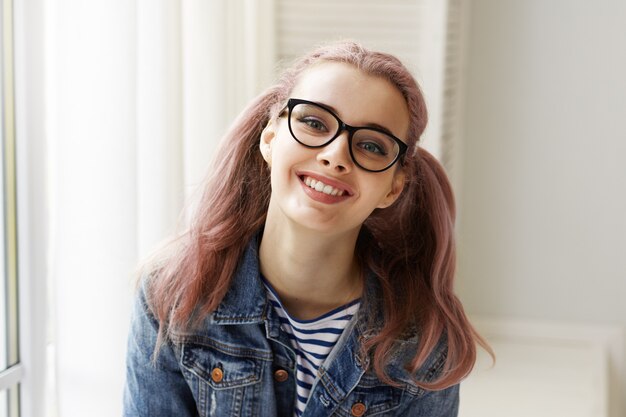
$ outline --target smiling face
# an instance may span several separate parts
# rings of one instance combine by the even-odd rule
[[[319,148],[308,148],[295,141],[289,130],[286,111],[278,118],[269,123],[261,135],[261,152],[271,168],[272,193],[268,213],[267,222],[293,222],[306,228],[332,234],[357,233],[361,225],[374,209],[387,207],[393,203],[401,192],[404,181],[404,173],[398,164],[383,172],[368,172],[357,166],[351,158],[346,130],[327,146]],[[370,76],[348,64],[327,62],[315,66],[303,72],[289,97],[318,103],[332,110],[344,122],[353,126],[367,126],[385,129],[398,138],[405,140],[409,126],[409,114],[404,98],[397,88],[385,79]]]

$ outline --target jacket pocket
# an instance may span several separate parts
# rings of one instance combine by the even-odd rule
[[[220,416],[243,415],[250,416],[259,415],[258,404],[263,402],[263,386],[262,382],[265,368],[271,366],[271,353],[243,347],[227,345],[217,341],[204,339],[201,343],[195,342],[186,342],[181,345],[181,365],[195,393],[198,410],[201,416]]]
[[[345,417],[351,417],[355,415],[383,417],[384,416],[393,416],[395,411],[401,403],[403,395],[403,390],[382,384],[382,383],[364,378],[361,382],[346,398],[338,408],[335,415]]]
[[[182,365],[213,388],[218,389],[234,388],[256,383],[261,381],[262,377],[264,360],[255,356],[253,350],[225,345],[215,342],[211,344],[202,344],[187,343],[182,346]]]

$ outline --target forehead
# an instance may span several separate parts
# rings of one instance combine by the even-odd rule
[[[312,67],[301,74],[291,93],[291,97],[322,103],[336,110],[338,116],[346,123],[353,125],[377,124],[388,129],[396,136],[402,139],[406,138],[409,125],[409,114],[406,102],[400,91],[388,81],[382,78],[369,75],[349,64],[341,63],[322,63]]]

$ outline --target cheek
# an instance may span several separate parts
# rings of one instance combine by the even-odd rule
[[[278,185],[292,179],[293,171],[294,168],[303,158],[301,147],[293,146],[293,144],[283,138],[276,138],[273,145],[272,152],[272,162],[271,171],[272,185]]]
[[[370,190],[372,205],[377,206],[384,204],[385,206],[389,205],[390,194],[393,190],[393,176],[390,176],[382,181],[372,184],[372,188]]]
[[[385,178],[380,178],[380,181],[376,181],[376,183],[372,184],[375,190],[373,193],[374,194],[378,196],[385,196],[391,191],[393,182],[392,183],[393,178],[394,177],[390,176]]]
[[[304,147],[290,137],[282,135],[276,138],[272,152],[273,165],[279,164],[284,169],[293,168],[294,165],[308,161],[310,159],[315,157],[315,150]]]

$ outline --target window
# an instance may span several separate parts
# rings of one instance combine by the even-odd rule
[[[19,384],[22,374],[20,363],[18,340],[19,335],[18,322],[17,249],[17,238],[15,162],[15,132],[13,66],[13,5],[11,0],[1,0],[0,17],[1,24],[0,39],[0,112],[1,118],[0,141],[0,181],[2,193],[2,204],[0,204],[0,417],[19,417]]]

